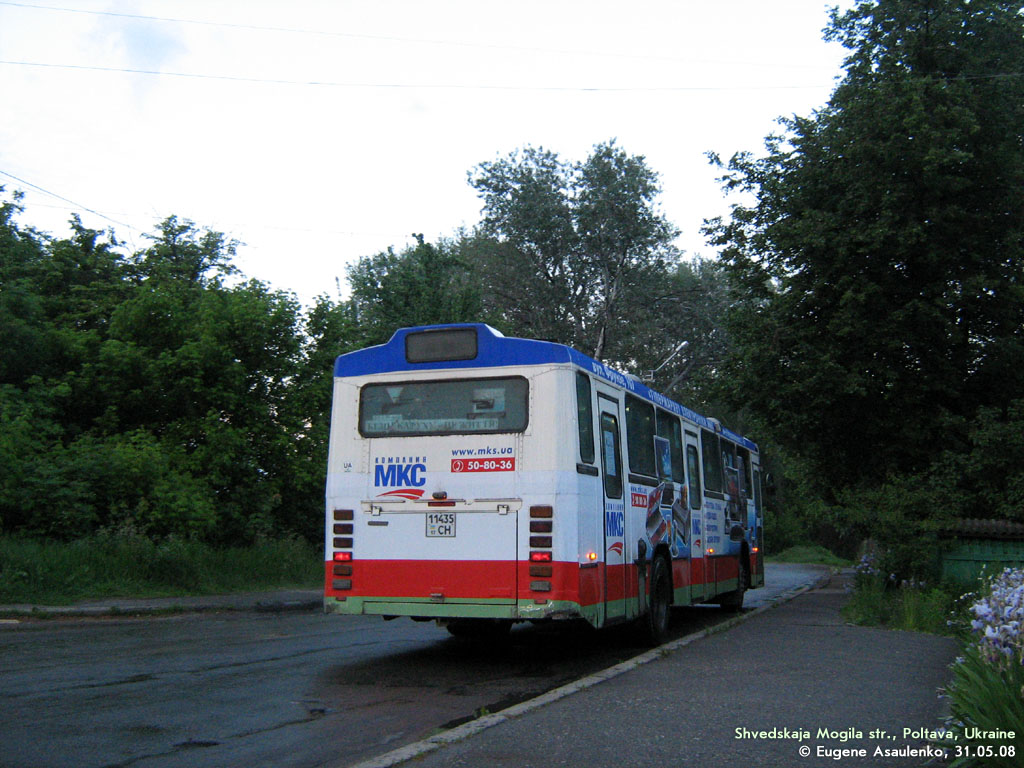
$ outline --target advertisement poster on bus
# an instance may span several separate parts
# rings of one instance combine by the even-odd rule
[[[645,531],[650,553],[660,543],[668,544],[673,557],[689,557],[688,534],[690,527],[690,514],[686,501],[685,486],[680,493],[675,493],[672,482],[664,482],[648,493],[642,486],[635,486],[631,488],[634,507],[646,508]]]

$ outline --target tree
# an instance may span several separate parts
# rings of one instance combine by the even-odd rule
[[[721,252],[739,296],[729,323],[735,351],[727,371],[735,401],[750,406],[776,440],[803,459],[828,492],[926,468],[940,447],[966,439],[967,425],[981,406],[1007,410],[1015,394],[1024,391],[1024,252],[1024,147],[1019,139],[1024,121],[1024,23],[1019,4],[991,0],[865,0],[843,15],[833,11],[828,36],[850,49],[845,75],[827,106],[812,116],[781,121],[786,133],[766,140],[767,155],[735,154],[723,178],[724,188],[753,194],[754,205],[735,205],[729,219],[709,222],[708,233]]]
[[[727,357],[730,343],[724,327],[730,294],[724,271],[716,261],[682,261],[662,276],[658,294],[648,294],[645,300],[626,301],[632,312],[628,322],[636,369],[642,373],[654,371],[651,387],[695,409],[713,412],[721,418],[722,404],[712,401],[718,377]]]
[[[488,277],[489,289],[485,304],[501,312],[503,322],[518,335],[555,340],[582,349],[596,358],[629,365],[633,358],[630,334],[624,331],[625,321],[639,305],[657,300],[667,268],[679,256],[672,244],[677,232],[658,212],[655,201],[660,191],[656,175],[641,156],[629,156],[612,141],[597,146],[583,163],[565,163],[550,151],[529,147],[497,161],[482,163],[470,173],[470,182],[484,202],[484,217],[478,233],[493,243],[481,252],[477,270]]]
[[[204,286],[225,276],[238,275],[238,268],[232,263],[238,244],[233,240],[227,241],[222,233],[209,230],[202,232],[188,219],[180,220],[175,216],[169,216],[158,225],[159,233],[146,236],[154,242],[152,246],[134,255],[133,260],[140,277],[166,277]]]
[[[96,356],[76,374],[74,404],[92,419],[90,434],[110,437],[140,432],[154,437],[171,470],[194,481],[188,485],[212,511],[205,529],[189,531],[216,540],[237,541],[289,530],[307,529],[302,516],[318,514],[318,509],[283,504],[292,487],[295,439],[302,430],[303,418],[289,407],[290,384],[301,359],[300,315],[297,299],[253,279],[226,287],[220,277],[237,272],[231,263],[233,246],[220,235],[168,218],[150,247],[132,257],[134,289],[110,316],[109,331]],[[140,527],[158,536],[174,531],[174,516],[167,521],[153,513],[151,495]]]
[[[15,343],[0,363],[0,523],[4,530],[64,538],[80,537],[97,529],[128,525],[154,536],[181,535],[235,543],[261,535],[311,530],[322,514],[320,492],[312,495],[300,469],[308,459],[301,452],[309,418],[292,404],[291,391],[303,354],[297,300],[254,280],[225,286],[221,277],[236,273],[231,261],[233,246],[220,235],[170,217],[147,249],[125,257],[116,241],[72,222],[72,237],[60,241],[17,226],[15,203],[0,208],[0,330]]]
[[[371,257],[364,257],[348,269],[348,280],[352,293],[350,306],[364,346],[384,343],[400,327],[481,320],[482,310],[479,281],[464,257],[465,237],[440,242],[436,245],[425,242],[422,235],[415,235],[416,245],[397,254],[391,249]]]
[[[621,331],[627,292],[633,290],[634,306],[652,295],[642,287],[648,286],[656,292],[667,265],[678,257],[672,243],[679,232],[659,214],[654,202],[660,191],[656,175],[641,156],[629,156],[611,142],[598,146],[578,170],[578,182],[575,212],[583,264],[596,279],[596,294],[591,300],[590,333],[597,338],[593,341],[593,356],[599,360],[629,337]]]
[[[291,423],[299,425],[291,442],[290,483],[282,499],[282,507],[317,511],[312,516],[304,517],[306,525],[293,527],[312,541],[322,534],[322,509],[328,453],[329,431],[332,401],[334,363],[337,356],[361,348],[363,336],[355,318],[355,309],[350,301],[336,301],[323,294],[317,298],[305,317],[303,331],[303,351],[295,375],[290,379],[285,406],[291,414]]]

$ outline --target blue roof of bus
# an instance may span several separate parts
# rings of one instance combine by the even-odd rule
[[[565,345],[546,341],[507,337],[488,325],[480,323],[465,323],[414,327],[398,329],[387,343],[341,355],[336,359],[334,373],[335,377],[351,377],[378,373],[433,370],[568,363],[574,365],[595,376],[606,380],[665,409],[680,415],[709,430],[716,431],[755,452],[759,449],[754,442],[720,426],[715,422],[689,409],[650,389],[635,377],[624,374]],[[409,363],[406,357],[405,339],[410,333],[470,327],[477,330],[477,355],[474,359],[418,363]]]

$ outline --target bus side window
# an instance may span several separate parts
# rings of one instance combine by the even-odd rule
[[[740,520],[739,512],[740,498],[739,473],[737,467],[735,445],[728,440],[720,438],[722,462],[724,469],[725,492],[727,497],[726,514],[727,520]]]
[[[702,430],[701,435],[702,451],[703,455],[704,485],[707,492],[720,493],[724,491],[723,477],[722,454],[719,447],[719,440],[718,436],[706,430]]]
[[[581,461],[587,464],[593,464],[595,459],[593,409],[590,378],[579,371],[576,375],[576,385],[579,445]]]
[[[687,445],[687,468],[689,479],[689,495],[690,507],[695,510],[701,508],[701,485],[700,476],[699,459],[696,446],[692,445]]]
[[[671,460],[671,479],[676,482],[681,483],[685,482],[682,448],[682,428],[678,418],[659,408],[656,412],[657,426],[657,435],[669,441]]]
[[[747,501],[750,497],[749,479],[749,463],[744,457],[744,449],[739,449],[737,457],[738,468],[737,469],[737,474],[739,486],[737,503],[738,518],[744,528],[748,527],[749,523],[748,518],[749,511]]]
[[[626,438],[630,472],[634,472],[653,478],[657,478],[657,472],[654,451],[655,420],[653,406],[631,395],[626,395]]]
[[[745,448],[739,448],[738,451],[739,460],[741,461],[743,470],[741,480],[743,487],[744,494],[748,499],[753,498],[753,483],[751,474],[752,466],[750,458],[750,452]]]
[[[601,419],[602,459],[603,458],[605,495],[609,498],[617,499],[622,497],[623,489],[623,481],[621,471],[621,459],[619,449],[619,430],[616,416],[602,412]]]
[[[736,457],[736,449],[734,444],[727,440],[721,440],[722,462],[725,468],[728,477],[729,471],[735,472],[737,468]],[[734,481],[738,486],[738,481]]]
[[[755,511],[759,518],[761,514],[761,477],[759,469],[753,469],[753,497]]]
[[[751,496],[750,490],[749,467],[749,454],[744,448],[738,448],[736,457],[739,488],[739,493],[742,498],[749,499]]]

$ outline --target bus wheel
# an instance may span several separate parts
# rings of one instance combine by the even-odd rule
[[[511,621],[492,619],[459,619],[450,621],[446,624],[446,628],[451,635],[458,638],[476,640],[495,640],[507,637],[512,625]]]
[[[648,612],[642,620],[644,638],[650,645],[660,645],[668,639],[669,631],[672,588],[670,572],[665,557],[658,556],[653,560],[651,569]]]
[[[742,608],[746,589],[749,582],[748,567],[745,558],[741,555],[738,561],[738,584],[736,590],[725,595],[718,601],[723,609],[730,611],[740,611]]]

